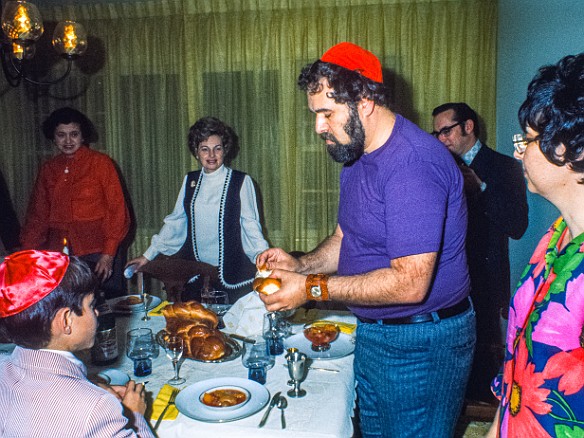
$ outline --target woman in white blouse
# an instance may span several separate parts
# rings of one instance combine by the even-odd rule
[[[253,182],[247,174],[225,166],[224,162],[237,147],[237,136],[231,127],[214,117],[205,117],[198,120],[189,130],[188,145],[191,152],[201,164],[202,169],[188,173],[185,177],[173,211],[164,220],[164,224],[158,235],[153,236],[150,246],[143,255],[128,262],[127,266],[134,264],[138,270],[161,254],[180,260],[188,260],[205,263],[217,268],[217,283],[210,285],[216,289],[228,290],[231,303],[250,291],[256,269],[255,257],[269,246],[263,236]],[[190,280],[182,295],[183,301],[200,298],[202,279],[200,275]]]

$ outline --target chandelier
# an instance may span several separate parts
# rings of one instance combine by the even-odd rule
[[[53,33],[52,44],[58,54],[67,60],[67,69],[59,78],[49,81],[37,81],[28,76],[26,68],[27,61],[33,58],[35,54],[35,43],[42,36],[44,29],[42,19],[38,8],[32,3],[22,0],[6,2],[2,12],[1,23],[3,31],[8,40],[4,39],[0,44],[0,52],[2,68],[9,84],[14,87],[18,86],[22,80],[38,85],[50,85],[61,81],[67,77],[71,70],[73,60],[83,54],[87,48],[87,35],[83,26],[76,22],[67,20],[58,23]]]

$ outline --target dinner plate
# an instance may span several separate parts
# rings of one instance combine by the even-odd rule
[[[114,298],[107,301],[109,305],[115,313],[123,314],[127,314],[138,313],[143,312],[143,308],[144,308],[142,304],[130,305],[124,305],[119,303],[131,296],[140,297],[140,295],[128,295]],[[147,310],[149,311],[161,304],[162,300],[158,297],[153,295],[147,295],[147,299],[148,303]]]
[[[213,378],[198,382],[181,390],[176,399],[176,406],[179,412],[191,418],[199,421],[220,423],[233,421],[245,418],[254,414],[262,409],[268,403],[270,396],[269,391],[262,385],[249,379],[230,377],[223,378]],[[250,394],[248,402],[238,408],[224,411],[209,407],[200,401],[202,394],[217,387],[225,387],[242,388]]]
[[[110,385],[115,385],[124,386],[131,379],[127,374],[115,369],[107,369],[99,372],[97,375],[106,381]]]
[[[308,358],[315,360],[330,360],[344,357],[353,353],[355,346],[353,337],[344,333],[340,333],[338,338],[330,344],[331,348],[327,351],[319,352],[313,351],[311,347],[311,342],[305,338],[304,333],[301,332],[284,339],[284,345],[285,349],[292,348],[296,348],[301,352],[307,355]]]

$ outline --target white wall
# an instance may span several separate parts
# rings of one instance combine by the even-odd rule
[[[497,80],[497,150],[512,156],[513,148],[511,139],[513,134],[521,131],[518,123],[517,112],[526,95],[527,86],[539,67],[555,63],[565,55],[584,52],[584,0],[499,0],[498,57]],[[559,213],[552,205],[539,196],[528,193],[529,212],[529,227],[523,238],[510,244],[511,267],[511,282],[514,286],[542,235]]]

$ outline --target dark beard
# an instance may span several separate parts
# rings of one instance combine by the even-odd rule
[[[321,134],[321,138],[332,141],[335,144],[327,144],[327,151],[334,161],[346,164],[351,164],[360,158],[364,154],[365,133],[357,112],[355,108],[349,107],[349,119],[347,123],[344,127],[344,130],[348,135],[350,139],[349,143],[345,144],[339,142],[332,134],[328,133]]]

